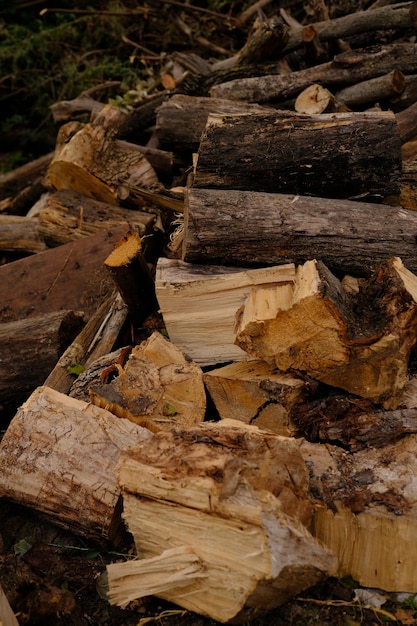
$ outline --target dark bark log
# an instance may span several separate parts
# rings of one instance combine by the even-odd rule
[[[311,116],[283,111],[268,113],[255,113],[251,115],[222,116],[210,116],[200,144],[194,178],[194,186],[205,188],[234,189],[302,194],[338,198],[354,197],[374,194],[385,197],[399,194],[401,165],[400,141],[394,116],[391,112],[369,113],[346,113]]]
[[[65,349],[79,332],[83,324],[83,317],[70,311],[61,311],[53,313],[49,313],[23,320],[0,324],[0,409],[9,411],[17,408],[37,386],[41,385]]]
[[[232,80],[212,87],[210,93],[213,97],[262,103],[284,101],[294,96],[310,85],[317,82],[327,86],[352,84],[386,74],[395,69],[406,74],[417,73],[417,44],[396,43],[386,46],[376,46],[370,49],[348,51],[338,55],[330,62],[303,70],[296,71],[289,75],[271,75]]]
[[[409,141],[417,135],[417,102],[415,103],[399,113],[396,116],[398,128],[402,143]]]
[[[244,266],[269,265],[292,262],[299,264],[309,259],[320,259],[330,268],[353,274],[368,275],[372,267],[393,256],[400,256],[405,266],[413,272],[417,272],[416,250],[417,212],[385,205],[339,200],[254,192],[249,192],[191,189],[188,194],[183,251],[184,260],[197,263],[214,263]]]

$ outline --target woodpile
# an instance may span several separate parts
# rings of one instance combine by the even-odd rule
[[[417,378],[415,372],[417,339],[417,46],[409,36],[417,22],[415,2],[401,2],[331,20],[327,17],[299,25],[285,11],[255,26],[245,46],[233,57],[210,65],[202,61],[192,70],[184,52],[174,58],[173,66],[184,71],[173,88],[148,98],[129,111],[94,101],[90,96],[54,105],[53,114],[61,123],[55,153],[0,178],[5,192],[0,203],[0,246],[5,261],[0,267],[0,398],[5,432],[0,443],[0,496],[49,515],[56,523],[85,537],[118,543],[125,522],[134,539],[138,559],[108,566],[109,601],[123,607],[143,595],[155,595],[223,623],[276,607],[328,576],[353,576],[361,585],[417,593],[415,538],[417,526]],[[72,119],[79,110],[92,113],[87,124]],[[134,141],[145,130],[151,136],[146,146]],[[373,47],[361,44],[372,32],[377,39]]]

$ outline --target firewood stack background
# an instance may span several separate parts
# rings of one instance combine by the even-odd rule
[[[86,540],[116,546],[124,544],[124,523],[132,534],[138,559],[109,563],[107,603],[125,607],[142,597],[154,596],[221,623],[272,611],[327,578],[353,577],[359,585],[389,592],[417,592],[417,560],[414,547],[417,528],[417,374],[417,5],[413,2],[377,4],[331,20],[323,3],[316,2],[303,25],[282,8],[240,15],[253,23],[244,47],[231,57],[209,62],[193,53],[175,52],[161,70],[163,88],[125,110],[85,95],[51,107],[59,129],[54,152],[1,177],[0,246],[5,261],[0,267],[0,399],[3,435],[0,445],[0,493],[3,500],[46,515],[54,524]],[[6,596],[0,619],[6,620],[8,601],[16,611],[21,593],[1,580]],[[64,605],[68,620],[76,613],[76,601]],[[90,122],[78,122],[77,113],[90,112]]]

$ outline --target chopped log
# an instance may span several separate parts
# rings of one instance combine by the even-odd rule
[[[283,436],[292,436],[296,434],[298,429],[290,417],[291,410],[311,396],[317,387],[317,383],[312,380],[306,380],[291,374],[279,372],[264,361],[254,360],[247,362],[236,362],[223,367],[212,370],[204,374],[204,382],[215,405],[221,419],[234,419],[266,429]]]
[[[294,265],[286,265],[273,268],[250,270],[220,266],[203,266],[188,264],[181,261],[160,258],[157,265],[156,276],[156,294],[167,331],[172,342],[185,354],[202,366],[228,362],[245,360],[248,356],[234,344],[234,314],[243,303],[249,290],[254,286],[286,284],[291,283],[296,275]]]
[[[70,132],[70,137],[68,143],[62,136],[58,137],[55,155],[48,169],[48,177],[50,182],[57,190],[70,189],[97,200],[113,204],[119,197],[128,198],[131,187],[140,186],[147,187],[158,184],[157,176],[142,152],[133,145],[129,149],[125,142],[117,143],[115,136],[121,113],[119,109],[107,105],[92,123],[75,127],[72,122],[60,128],[61,135]]]
[[[416,516],[416,478],[417,474],[416,461],[417,440],[416,435],[409,435],[403,439],[386,445],[381,449],[370,448],[351,454],[336,446],[313,444],[300,440],[300,451],[310,472],[310,490],[318,500],[315,510],[312,534],[320,539],[337,555],[339,564],[337,577],[352,576],[360,585],[394,592],[406,591],[414,594],[417,589],[417,561],[414,547],[417,529]]]
[[[401,138],[401,142],[404,143],[416,137],[417,119],[417,102],[416,102],[397,114],[396,116],[399,133]]]
[[[253,105],[231,100],[176,94],[160,106],[157,112],[157,134],[161,146],[169,146],[175,150],[196,152],[203,132],[205,128],[209,114],[213,113],[224,114],[249,114],[255,112],[261,112],[269,109],[255,104]]]
[[[101,231],[113,229],[123,225],[127,231],[130,226],[135,228],[141,236],[150,233],[157,217],[153,214],[121,208],[117,205],[94,200],[75,191],[65,189],[49,195],[46,203],[39,213],[40,233],[48,243],[49,246],[61,245],[85,236],[91,235]]]
[[[41,314],[35,317],[0,324],[0,410],[13,411],[21,404],[36,387],[42,384],[60,356],[80,331],[84,322],[81,314],[77,314],[71,311],[57,311],[57,312]]]
[[[0,267],[0,321],[5,322],[12,321],[39,314],[62,310],[83,310],[86,321],[113,289],[114,285],[103,263],[115,244],[126,232],[125,227],[119,227],[111,232],[105,231],[53,249],[4,265]]]
[[[124,365],[132,349],[132,346],[125,346],[99,356],[94,360],[88,359],[85,369],[73,380],[69,390],[68,395],[83,401],[90,402],[90,386],[97,384],[102,384],[103,378],[108,379],[109,375],[119,370],[119,366]]]
[[[399,108],[403,109],[408,107],[413,104],[417,101],[417,76],[415,75],[404,76],[405,82],[404,88],[400,94],[396,96],[390,98],[390,102],[395,108]]]
[[[127,309],[120,301],[120,297],[115,298],[112,294],[108,299],[104,300],[101,305],[91,317],[85,326],[61,356],[43,384],[62,393],[68,393],[74,380],[73,368],[78,369],[86,367],[94,360],[106,354],[112,349],[127,315]]]
[[[349,110],[345,104],[341,102],[328,90],[318,84],[314,84],[302,91],[298,96],[295,102],[294,107],[296,112],[313,115],[324,113],[341,112],[346,112]]]
[[[153,312],[157,309],[158,304],[156,298],[154,281],[148,264],[142,251],[142,240],[137,232],[129,232],[118,243],[104,262],[110,273],[128,309],[132,321],[139,326]]]
[[[53,521],[77,534],[100,541],[107,540],[117,543],[122,532],[120,491],[116,478],[115,468],[120,456],[121,450],[141,441],[149,441],[150,432],[124,419],[120,419],[105,410],[62,394],[46,387],[39,387],[20,408],[10,424],[0,444],[0,496],[49,515]]]
[[[40,234],[39,223],[39,219],[18,216],[6,215],[0,215],[0,251],[34,254],[42,251],[46,249],[46,245]]]
[[[154,332],[147,341],[133,348],[129,356],[125,367],[118,365],[114,368],[110,368],[116,375],[109,383],[103,375],[101,382],[90,386],[90,398],[93,403],[109,410],[117,416],[126,418],[155,432],[162,430],[170,430],[174,427],[184,427],[194,425],[204,419],[206,404],[202,372],[196,364],[186,359],[178,349],[158,332]]]
[[[321,381],[382,404],[388,409],[395,409],[399,404],[402,390],[406,382],[409,357],[417,338],[417,277],[405,268],[399,258],[394,258],[379,269],[375,276],[362,284],[358,295],[347,294],[340,283],[321,262],[310,261],[298,268],[294,285],[253,289],[238,315],[236,326],[236,343],[254,357],[265,360],[282,371],[300,370]]]
[[[343,102],[349,107],[365,104],[377,102],[384,100],[396,95],[401,94],[405,87],[406,82],[404,74],[397,70],[394,70],[389,73],[366,81],[357,83],[338,91],[335,95],[336,99]]]
[[[307,471],[293,439],[279,437],[238,422],[224,420],[218,424],[203,424],[198,427],[157,434],[147,445],[131,447],[121,458],[119,480],[123,491],[124,517],[143,561],[139,561],[139,573],[131,575],[114,590],[113,565],[108,566],[111,601],[123,605],[133,597],[134,587],[138,598],[149,591],[185,608],[223,622],[229,621],[247,608],[255,608],[261,612],[283,604],[288,598],[315,583],[336,567],[332,555],[313,539],[304,524],[308,525],[311,513],[307,492],[308,484]],[[178,577],[172,579],[172,570],[164,572],[162,554],[178,564]],[[160,588],[155,583],[154,570],[160,574]],[[194,570],[186,578],[187,564]],[[117,578],[123,571],[118,566]]]
[[[296,95],[313,83],[320,83],[326,86],[352,84],[386,74],[395,69],[405,74],[416,73],[417,69],[417,45],[402,42],[384,46],[375,46],[370,49],[347,51],[335,56],[332,61],[303,70],[293,72],[289,75],[271,75],[231,80],[214,86],[210,90],[210,95],[217,98],[263,103],[284,101]]]
[[[340,198],[377,194],[384,196],[398,195],[400,190],[401,160],[400,142],[394,114],[390,112],[376,112],[306,115],[283,111],[239,116],[222,116],[210,115],[200,145],[193,183],[195,187],[277,192]]]
[[[105,105],[91,97],[88,93],[83,92],[73,100],[65,100],[56,102],[48,108],[50,108],[55,124],[66,122],[72,119],[76,113],[90,113],[92,117],[98,115],[102,110]]]
[[[371,203],[245,191],[194,189],[189,190],[186,202],[184,233],[183,257],[186,262],[228,264],[241,266],[272,265],[291,262],[300,264],[310,259],[321,259],[329,268],[356,275],[368,276],[371,268],[394,256],[400,256],[406,267],[417,274],[416,246],[417,218],[416,212],[396,207]]]
[[[402,2],[395,4],[374,9],[371,11],[359,11],[330,20],[315,23],[312,25],[321,41],[328,41],[334,39],[345,38],[362,33],[369,33],[375,31],[397,29],[407,29],[417,25],[413,11],[413,2]],[[302,36],[302,29],[297,30],[293,29],[289,34],[288,42],[284,50],[284,54],[302,45],[303,41]]]

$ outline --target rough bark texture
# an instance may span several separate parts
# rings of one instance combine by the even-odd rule
[[[184,261],[199,263],[219,263],[243,266],[266,265],[293,262],[299,264],[311,259],[321,259],[329,268],[360,275],[369,275],[371,268],[394,256],[400,256],[405,266],[413,272],[417,272],[416,250],[417,212],[380,204],[246,191],[194,189],[189,190],[186,206],[183,254]]]

